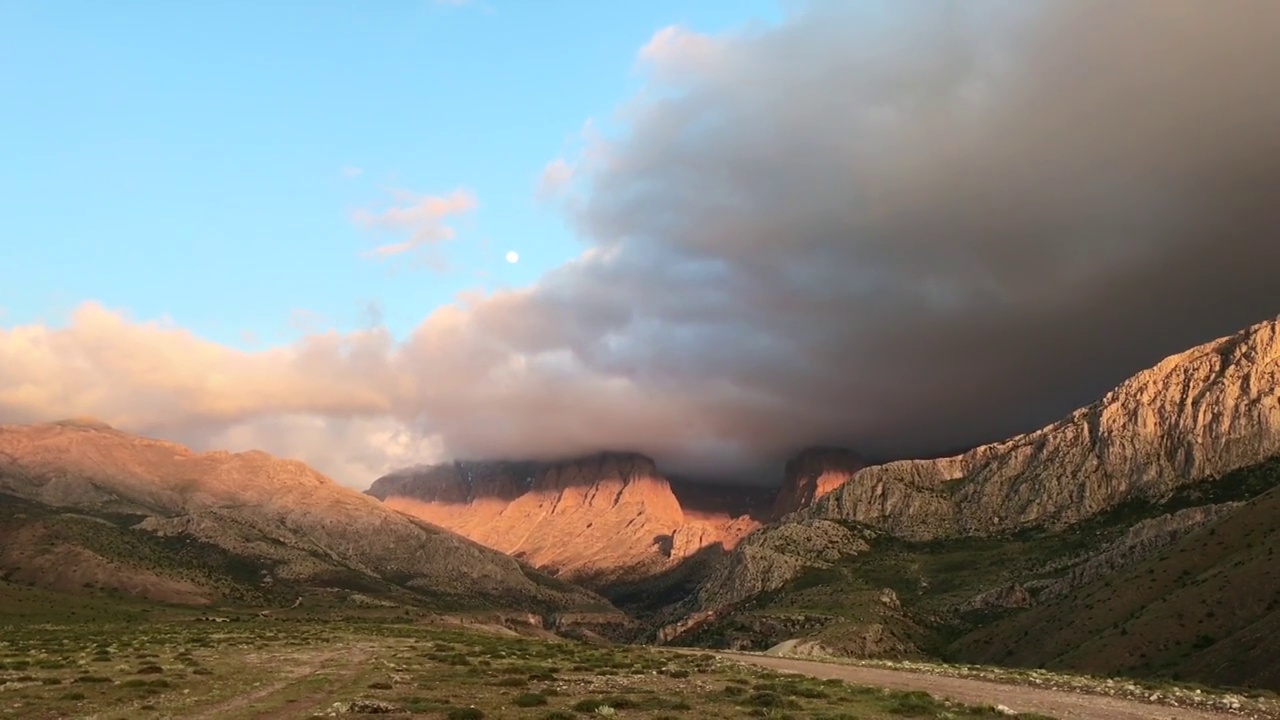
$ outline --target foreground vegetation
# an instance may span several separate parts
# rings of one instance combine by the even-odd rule
[[[0,618],[0,718],[35,720],[47,718],[302,718],[393,714],[466,720],[489,718],[561,719],[609,716],[643,718],[1001,718],[996,709],[962,706],[917,693],[887,691],[756,670],[705,654],[686,654],[639,647],[588,645],[545,636],[522,635],[505,628],[351,616],[320,621],[299,616],[202,618],[183,611],[153,611],[145,621],[118,610],[77,607],[79,621],[69,621],[46,602],[47,618],[29,608],[22,619]]]

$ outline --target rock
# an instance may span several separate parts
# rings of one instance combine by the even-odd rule
[[[392,507],[459,533],[486,546],[520,558],[565,579],[595,585],[647,578],[682,562],[709,547],[731,548],[762,523],[749,515],[756,500],[748,490],[727,494],[670,482],[648,457],[631,453],[609,453],[556,463],[453,463],[401,471],[376,480],[368,492]],[[683,505],[677,494],[687,497]]]
[[[779,589],[809,568],[824,568],[845,557],[856,555],[870,549],[865,540],[840,524],[823,520],[812,520],[781,525],[748,536],[721,562],[717,564],[700,586],[696,594],[675,611],[688,616],[660,629],[658,633],[659,642],[667,642],[717,617],[719,611],[761,593]]]
[[[765,651],[765,655],[787,657],[810,658],[831,658],[837,656],[819,642],[807,639],[790,639],[777,644]]]
[[[792,514],[797,517],[851,520],[875,526],[902,537],[926,539],[965,534],[995,534],[1033,526],[1064,527],[1110,509],[1130,499],[1159,499],[1183,484],[1218,476],[1280,452],[1280,320],[1273,320],[1173,356],[1127,380],[1102,399],[1045,428],[944,459],[898,461],[863,469],[813,505]]]
[[[993,710],[998,714],[1006,716],[1016,716],[1020,714],[1004,705],[996,705]]]
[[[333,705],[330,714],[403,714],[407,712],[404,708],[385,701],[364,699],[345,702],[340,702]]]
[[[879,602],[896,612],[901,610],[901,604],[897,594],[891,589],[885,588],[880,591]]]
[[[860,456],[850,450],[835,448],[812,448],[802,452],[786,464],[782,486],[778,492],[773,507],[773,517],[780,518],[788,514],[809,506],[814,502],[839,487],[867,464]]]
[[[986,611],[1001,609],[1009,609],[1030,607],[1035,602],[1033,597],[1021,584],[1011,583],[981,593],[963,604],[960,608],[962,612]]]

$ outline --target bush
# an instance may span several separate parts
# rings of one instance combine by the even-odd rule
[[[547,705],[548,701],[546,697],[537,693],[524,693],[515,697],[512,702],[519,707],[533,707]]]
[[[447,713],[445,717],[449,720],[483,720],[485,713],[478,708],[470,707],[451,708]]]
[[[931,718],[941,711],[945,710],[945,705],[928,693],[920,691],[896,693],[893,702],[887,710],[892,714],[913,717],[920,717]]]

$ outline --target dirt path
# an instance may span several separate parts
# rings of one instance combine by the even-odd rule
[[[283,675],[242,695],[203,709],[198,713],[183,716],[192,720],[222,720],[226,718],[253,718],[258,719],[291,718],[306,715],[302,711],[330,701],[335,691],[345,686],[344,680],[349,680],[364,669],[363,665],[370,655],[366,649],[349,647],[313,654],[301,659],[296,654],[290,658],[291,666]],[[314,690],[299,687],[308,683],[312,684],[317,675],[323,675],[326,680]]]
[[[1210,712],[1142,703],[1131,700],[977,680],[921,674],[877,668],[843,665],[785,658],[723,652],[717,652],[718,656],[779,671],[797,673],[823,679],[838,679],[860,684],[900,690],[922,690],[934,695],[970,704],[1002,705],[1017,712],[1046,714],[1064,720],[1223,720],[1224,715]]]

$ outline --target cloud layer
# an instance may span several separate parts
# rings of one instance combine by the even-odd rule
[[[619,138],[594,138],[578,159],[555,165],[550,179],[590,249],[525,290],[464,298],[430,316],[401,344],[380,330],[311,336],[295,347],[247,354],[210,344],[177,329],[135,322],[96,305],[84,305],[65,328],[22,327],[0,332],[0,419],[24,421],[90,413],[124,427],[206,445],[257,446],[310,460],[348,484],[363,485],[391,466],[441,457],[549,457],[605,449],[638,449],[677,469],[739,478],[766,479],[787,453],[810,443],[843,443],[878,458],[931,454],[1000,437],[1052,420],[1164,355],[1280,313],[1280,95],[1272,87],[1280,72],[1280,4],[1265,0],[1213,4],[1194,0],[1073,0],[1049,3],[897,4],[874,16],[841,3],[815,6],[778,27],[710,38],[676,27],[661,31],[639,54],[650,75],[646,90],[622,111],[628,128]],[[443,217],[474,208],[474,197],[407,200],[406,204],[365,221],[407,230],[419,245],[444,238]]]

